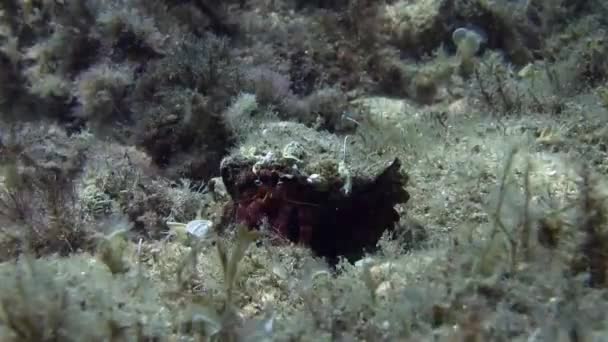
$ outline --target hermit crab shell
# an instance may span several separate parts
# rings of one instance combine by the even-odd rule
[[[222,161],[220,170],[223,182],[232,200],[228,207],[229,217],[233,222],[246,225],[252,229],[259,229],[263,224],[284,240],[310,247],[317,254],[334,260],[340,256],[357,259],[364,251],[374,248],[384,231],[393,229],[399,217],[395,207],[408,201],[409,195],[405,188],[408,178],[401,168],[401,163],[398,159],[386,160],[372,160],[367,156],[351,155],[348,161],[344,158],[344,146],[341,140],[331,135],[323,136],[317,132],[301,125],[289,123],[273,123],[264,129],[263,137],[253,137],[251,142],[260,155],[233,153]],[[283,157],[282,152],[286,141],[293,145],[306,146],[307,151],[299,154],[299,158]]]

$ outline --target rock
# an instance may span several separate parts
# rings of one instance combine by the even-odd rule
[[[397,44],[400,48],[416,55],[421,56],[436,48],[440,43],[446,33],[445,26],[445,13],[449,13],[450,1],[440,0],[422,0],[418,1],[398,1],[386,6],[384,13],[386,19],[390,26]]]
[[[186,232],[198,238],[202,239],[208,237],[211,231],[213,225],[212,221],[200,219],[196,219],[191,221],[186,224]]]

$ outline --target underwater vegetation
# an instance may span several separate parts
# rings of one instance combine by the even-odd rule
[[[535,0],[344,0],[322,1],[278,0],[8,0],[0,2],[0,341],[604,341],[608,333],[608,129],[608,27],[607,1]]]

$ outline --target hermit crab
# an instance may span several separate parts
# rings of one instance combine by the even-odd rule
[[[407,182],[407,176],[401,172],[401,163],[397,158],[377,168],[377,172],[345,179],[338,173],[333,177],[310,174],[285,162],[280,158],[260,165],[255,159],[241,156],[232,156],[223,160],[221,167],[221,177],[232,200],[228,210],[233,221],[247,226],[252,229],[259,229],[265,225],[273,234],[281,239],[310,247],[318,255],[335,261],[340,255],[349,259],[360,257],[365,251],[373,249],[384,231],[393,229],[400,218],[394,206],[408,202],[409,194],[404,188]],[[348,191],[344,190],[346,181],[350,183]]]

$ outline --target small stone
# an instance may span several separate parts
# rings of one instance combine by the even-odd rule
[[[198,238],[204,238],[208,236],[211,230],[213,223],[208,220],[194,220],[189,222],[186,226],[186,231],[190,234]]]
[[[179,119],[178,115],[174,114],[169,114],[169,115],[165,117],[164,123],[167,124],[171,124],[176,123]]]

